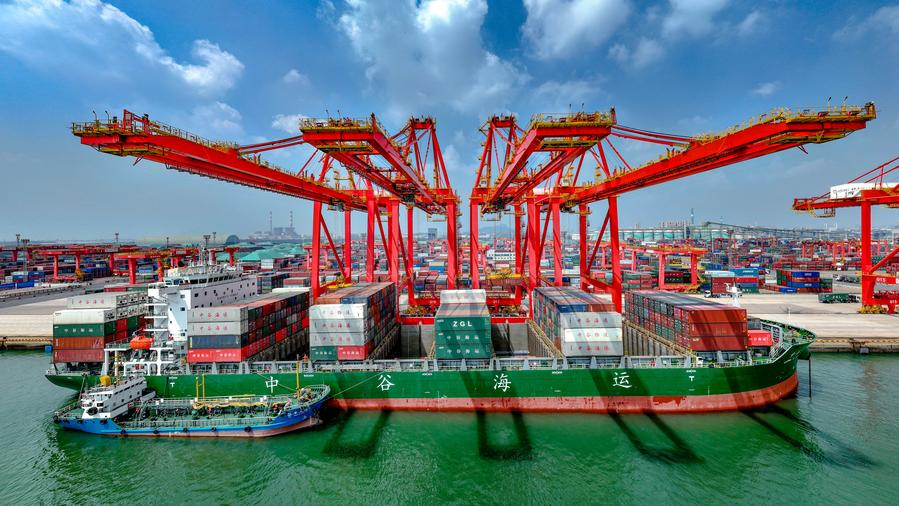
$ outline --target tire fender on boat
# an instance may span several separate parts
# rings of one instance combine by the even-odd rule
[[[252,431],[252,427],[248,426],[247,426],[243,428],[245,432],[250,432]]]

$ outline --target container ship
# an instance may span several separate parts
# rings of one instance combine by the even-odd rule
[[[726,411],[759,407],[792,395],[797,387],[797,360],[807,357],[812,334],[801,329],[749,317],[744,309],[668,292],[638,289],[627,293],[624,313],[617,313],[609,299],[569,287],[544,287],[533,290],[532,318],[525,323],[490,315],[484,290],[442,290],[438,312],[411,325],[400,325],[395,283],[362,283],[328,292],[309,307],[307,290],[284,288],[264,296],[234,294],[213,288],[211,293],[229,295],[220,301],[181,298],[181,289],[206,294],[214,281],[195,272],[180,274],[151,289],[146,332],[153,344],[136,349],[133,342],[105,344],[102,363],[54,363],[46,377],[55,384],[79,391],[97,384],[101,375],[144,376],[149,389],[164,398],[285,394],[309,384],[327,385],[332,393],[328,405],[343,409],[446,411],[490,411],[622,413],[637,412],[676,413]],[[163,314],[170,325],[160,324]]]

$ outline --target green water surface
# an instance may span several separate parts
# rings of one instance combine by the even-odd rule
[[[783,504],[899,504],[899,356],[816,355],[813,359],[813,396],[809,398],[806,362],[800,362],[800,395],[765,410],[742,413],[664,416],[625,415],[451,414],[355,412],[331,414],[324,428],[262,440],[172,440],[107,438],[62,431],[51,422],[52,411],[74,398],[71,392],[49,384],[42,376],[49,356],[36,352],[1,352],[0,363],[0,504],[377,504],[449,502],[499,504],[639,504],[754,503]]]

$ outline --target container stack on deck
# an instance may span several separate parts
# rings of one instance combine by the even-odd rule
[[[188,315],[188,363],[219,363],[240,362],[261,354],[270,355],[269,351],[289,339],[296,343],[299,351],[306,345],[306,322],[309,308],[309,292],[285,292],[257,297],[238,304],[191,309]]]
[[[375,351],[382,342],[398,331],[396,285],[392,283],[365,283],[340,289],[318,297],[318,303],[310,309],[310,358],[314,361],[355,360],[365,360]]]
[[[494,351],[492,341],[490,315],[486,303],[486,290],[442,290],[440,305],[435,317],[435,357],[439,359],[462,359],[492,358]]]
[[[74,296],[67,299],[67,309],[55,312],[53,316],[53,363],[96,363],[103,362],[105,346],[111,343],[125,341],[135,332],[141,331],[144,327],[144,316],[146,312],[146,295],[138,292],[102,293]]]
[[[615,312],[612,302],[595,294],[587,293],[575,288],[567,287],[542,287],[534,290],[533,321],[565,356],[623,356],[622,324],[621,315]]]
[[[739,351],[747,349],[748,339],[748,323],[746,310],[674,293],[657,291],[635,291],[626,293],[624,315],[626,320],[662,338],[694,351]]]

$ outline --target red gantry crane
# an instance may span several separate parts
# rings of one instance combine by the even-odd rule
[[[72,131],[83,143],[105,153],[136,158],[135,164],[144,159],[162,163],[168,168],[265,190],[312,201],[314,207],[311,281],[314,298],[328,287],[320,285],[321,231],[325,235],[343,276],[348,280],[351,274],[351,211],[365,211],[368,217],[368,253],[365,275],[369,281],[374,277],[374,230],[377,223],[387,255],[391,280],[399,281],[399,257],[404,256],[411,297],[412,271],[412,206],[417,207],[429,214],[446,214],[450,243],[455,244],[457,197],[451,190],[437,140],[434,121],[430,118],[413,119],[396,135],[388,137],[373,115],[367,120],[338,119],[302,120],[302,134],[283,139],[242,146],[226,142],[215,142],[126,110],[121,118],[72,124]],[[300,145],[309,143],[324,155],[314,152],[299,171],[293,172],[274,166],[261,158],[261,152]],[[321,215],[322,205],[345,212],[345,238],[342,258]],[[403,247],[399,224],[399,203],[409,206],[407,236],[407,246]],[[329,184],[326,179],[335,160],[352,172],[345,179],[335,175],[336,184]],[[451,283],[455,283],[456,257],[454,247],[450,255]],[[388,213],[388,234],[384,234],[379,215],[382,210]],[[317,174],[311,174],[306,170],[317,156],[321,165]],[[429,184],[425,175],[429,160],[433,162],[434,181]],[[357,187],[353,174],[365,181],[366,187]],[[375,159],[387,160],[386,165],[376,165]]]
[[[812,198],[795,198],[793,205],[794,210],[807,212],[816,217],[828,218],[835,216],[837,209],[855,207],[860,208],[861,234],[861,281],[863,310],[885,307],[890,314],[894,313],[899,302],[899,276],[880,274],[876,272],[899,255],[899,245],[895,245],[878,263],[872,265],[872,234],[871,211],[873,206],[882,205],[893,208],[899,208],[899,182],[889,182],[884,179],[899,175],[899,157],[896,157],[850,180],[847,184],[833,187],[830,192]]]
[[[544,126],[546,116],[536,116],[526,132],[519,131],[512,117],[493,117],[484,125],[486,142],[472,195],[472,237],[477,238],[477,210],[481,205],[487,213],[511,210],[515,213],[516,270],[526,274],[529,291],[541,284],[540,266],[548,228],[552,219],[554,284],[561,284],[560,212],[577,212],[579,216],[579,247],[581,287],[611,293],[617,308],[621,309],[621,276],[617,200],[623,194],[795,147],[840,139],[863,127],[877,115],[874,105],[869,103],[863,106],[841,106],[816,109],[778,109],[721,133],[691,137],[659,133],[618,125],[615,113],[583,113],[549,117],[553,125],[566,124],[573,127],[580,118],[593,118],[595,123],[585,136],[577,128],[559,129],[546,145],[548,160],[541,163],[535,157],[541,153],[528,139],[540,138],[534,131]],[[665,146],[666,152],[658,159],[639,166],[630,166],[612,142],[612,137]],[[613,278],[611,283],[596,279],[591,272],[597,249],[608,230],[611,249]],[[607,200],[608,208],[591,253],[587,239],[589,204]],[[585,158],[595,167],[593,183],[578,184]],[[520,239],[522,207],[526,208],[527,224],[523,246]],[[607,159],[612,153],[622,166],[613,169]],[[561,163],[552,162],[571,152],[577,148],[577,154]],[[471,265],[476,265],[477,241],[473,240]],[[521,169],[533,160],[537,162],[532,170]],[[495,180],[490,177],[492,169],[500,172]],[[477,271],[472,266],[472,282],[477,279]]]

